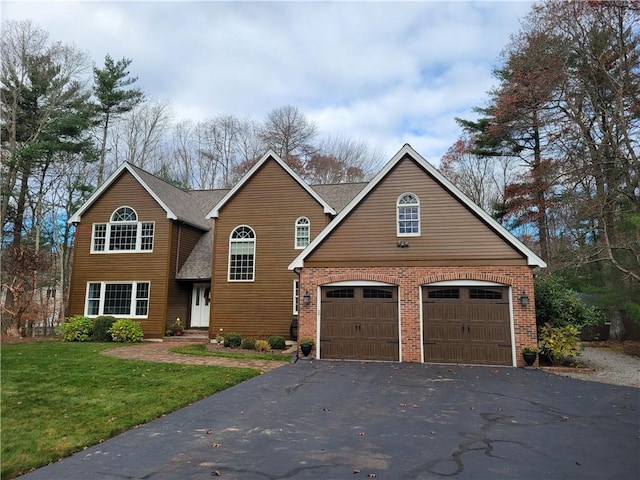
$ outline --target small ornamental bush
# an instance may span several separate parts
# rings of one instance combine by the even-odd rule
[[[255,350],[259,352],[270,352],[271,348],[269,342],[265,340],[257,340],[255,344]]]
[[[112,326],[116,321],[116,318],[112,316],[99,316],[93,320],[93,331],[91,335],[91,341],[98,342],[112,342],[112,337],[109,331]]]
[[[270,344],[271,349],[277,350],[282,350],[286,348],[286,342],[284,337],[280,336],[271,336],[268,340],[269,346]]]
[[[230,332],[224,336],[224,343],[223,343],[225,347],[233,348],[237,348],[241,346],[242,338],[240,334],[235,332]]]
[[[130,319],[118,319],[112,326],[110,330],[113,341],[118,342],[124,342],[137,343],[143,341],[143,331],[140,322],[137,322]]]
[[[242,349],[253,350],[255,350],[256,346],[256,339],[252,337],[247,337],[243,339],[242,338],[241,347]]]
[[[56,328],[56,333],[65,341],[73,341],[86,342],[90,341],[93,328],[93,321],[87,317],[81,315],[77,315],[67,319],[67,320]]]
[[[567,325],[560,327],[556,327],[546,324],[541,328],[540,335],[540,351],[543,355],[547,355],[554,362],[562,362],[566,359],[574,357],[580,354],[581,350],[579,343],[579,329],[571,325]]]

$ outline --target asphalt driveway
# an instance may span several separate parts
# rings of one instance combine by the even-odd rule
[[[390,479],[596,479],[637,480],[640,476],[640,389],[583,381],[532,370],[505,368],[443,366],[415,364],[302,361],[277,369],[27,475],[23,479],[152,479],[203,479],[214,478],[251,480],[278,479],[350,479],[367,478]]]

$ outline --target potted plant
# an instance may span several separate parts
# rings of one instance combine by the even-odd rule
[[[313,339],[309,337],[303,337],[298,342],[300,346],[302,352],[305,357],[309,355],[315,343]]]
[[[184,330],[184,328],[181,323],[181,321],[179,317],[177,317],[174,323],[169,327],[169,331],[171,332],[171,335],[180,336],[181,336]]]
[[[524,346],[522,351],[523,357],[527,365],[527,366],[531,366],[535,362],[537,355],[538,351],[539,351],[537,346],[535,345],[527,345],[525,346]]]

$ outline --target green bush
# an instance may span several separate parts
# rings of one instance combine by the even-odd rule
[[[112,316],[99,316],[93,320],[93,330],[91,336],[91,341],[98,342],[112,342],[112,337],[109,331],[112,326],[115,322],[116,318]]]
[[[269,342],[265,340],[257,340],[255,346],[255,350],[259,352],[270,352],[271,348]]]
[[[86,342],[90,341],[93,328],[93,321],[87,317],[79,315],[78,315],[69,318],[56,328],[56,334],[62,337],[63,341],[73,341]]]
[[[230,332],[224,336],[224,343],[223,343],[225,347],[236,348],[240,347],[242,340],[242,338],[240,334],[235,332]]]
[[[540,351],[542,355],[547,355],[553,363],[562,362],[570,358],[575,357],[580,354],[581,350],[579,342],[579,330],[576,326],[568,325],[558,327],[554,327],[548,324],[542,327],[540,331]]]
[[[570,289],[565,279],[558,276],[551,275],[544,277],[535,278],[535,293],[536,321],[539,328],[547,324],[553,327],[561,327],[567,325],[571,325],[581,329],[586,326],[596,324],[601,321],[601,314],[599,310],[593,307],[585,305],[578,297],[575,291]]]
[[[243,339],[242,338],[241,347],[242,349],[253,350],[255,350],[256,346],[256,339],[252,337],[247,337]]]
[[[272,336],[268,338],[268,342],[271,348],[272,349],[277,350],[275,349],[282,350],[286,348],[286,342],[284,337],[280,336]]]
[[[114,323],[109,331],[111,333],[113,341],[118,342],[124,342],[137,343],[143,341],[143,331],[140,323],[129,319],[119,319]]]

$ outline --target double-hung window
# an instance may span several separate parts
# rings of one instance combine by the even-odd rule
[[[230,236],[229,245],[229,258],[228,281],[242,282],[243,281],[253,281],[255,273],[255,245],[256,239],[253,229],[245,225],[235,227]]]
[[[309,244],[310,240],[310,220],[306,217],[300,217],[296,220],[295,227],[295,249],[303,249]]]
[[[85,314],[90,317],[105,315],[109,315],[121,317],[146,318],[148,314],[150,287],[150,282],[90,282],[87,286],[87,293],[85,307]]]
[[[418,197],[412,193],[404,193],[397,199],[397,236],[420,236],[420,206]]]
[[[119,252],[151,252],[153,249],[154,227],[154,222],[139,222],[137,214],[131,207],[123,206],[115,210],[112,215],[109,223],[99,223],[93,224],[91,253],[96,253]]]

